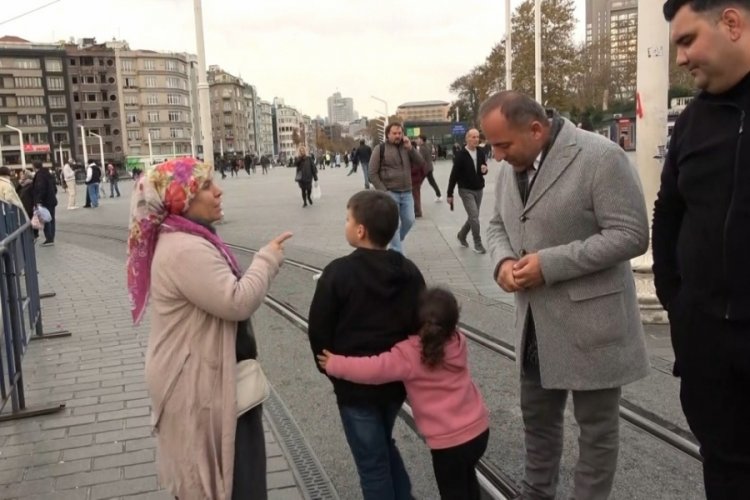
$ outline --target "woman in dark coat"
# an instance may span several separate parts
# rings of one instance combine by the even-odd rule
[[[311,206],[313,202],[311,197],[312,185],[313,179],[316,183],[318,181],[317,174],[317,169],[311,157],[307,155],[307,152],[305,146],[300,146],[299,150],[299,154],[295,163],[296,167],[296,172],[295,179],[298,183],[300,187],[303,200],[303,207],[307,207],[308,201]]]

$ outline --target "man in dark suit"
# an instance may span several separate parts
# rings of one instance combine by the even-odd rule
[[[481,240],[479,214],[485,182],[484,177],[488,171],[485,153],[482,149],[477,148],[479,141],[479,131],[471,128],[466,135],[466,146],[458,151],[454,156],[447,194],[447,202],[453,207],[453,194],[456,184],[468,217],[462,228],[458,231],[457,238],[461,245],[468,248],[467,237],[470,230],[474,241],[474,252],[485,255],[486,251]]]

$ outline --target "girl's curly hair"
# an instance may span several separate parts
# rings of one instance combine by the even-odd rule
[[[459,316],[459,307],[456,299],[452,293],[444,288],[435,287],[426,290],[422,295],[420,302],[419,317],[421,326],[420,335],[422,351],[420,360],[430,369],[435,369],[443,363],[445,354],[444,349],[445,345],[455,333]]]

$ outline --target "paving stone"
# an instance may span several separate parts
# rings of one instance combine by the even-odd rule
[[[61,462],[54,464],[27,469],[24,476],[24,479],[36,479],[50,477],[62,476],[78,472],[91,471],[91,459],[82,459],[66,462]]]
[[[96,420],[94,415],[83,415],[81,416],[73,416],[57,418],[56,419],[47,421],[42,424],[42,429],[50,429],[63,427],[67,427],[84,424],[92,423]]]
[[[31,495],[24,498],[23,500],[88,500],[89,488],[80,488],[74,490],[58,491],[51,493],[36,495]]]
[[[68,435],[71,436],[86,434],[102,433],[102,432],[119,430],[123,428],[124,424],[120,421],[109,421],[94,424],[84,425],[72,427],[68,429]]]
[[[89,434],[61,439],[57,439],[40,442],[34,444],[34,452],[46,452],[55,450],[72,449],[90,445],[93,441],[93,437]]]
[[[138,417],[148,415],[150,414],[150,409],[142,407],[140,408],[132,408],[106,412],[99,413],[97,416],[97,421],[101,422],[111,420],[118,420],[127,419],[133,417]]]
[[[152,449],[156,447],[156,439],[153,437],[146,437],[146,438],[130,440],[125,443],[126,451],[133,451],[147,449]]]
[[[291,488],[277,489],[273,489],[268,492],[268,500],[304,500],[304,498],[297,487],[289,487]]]
[[[82,472],[57,478],[55,485],[56,489],[62,490],[94,485],[114,481],[120,479],[121,471],[118,467],[114,469],[100,470],[92,472]]]
[[[124,391],[114,394],[103,395],[99,398],[101,402],[121,401],[140,400],[145,398],[148,399],[148,392],[144,390],[139,391],[130,391],[126,392]]]
[[[40,493],[47,493],[53,491],[54,479],[52,478],[42,478],[44,479],[30,480],[13,484],[0,488],[0,498],[10,498],[19,497],[23,498],[28,495]]]
[[[146,476],[150,476],[156,473],[157,469],[155,463],[141,463],[143,464],[131,465],[124,467],[124,477],[127,479]]]
[[[98,413],[102,413],[122,409],[123,407],[123,402],[117,401],[113,402],[107,403],[102,403],[76,408],[73,410],[74,415],[84,415]]]
[[[267,472],[275,472],[288,469],[289,465],[285,457],[272,457],[267,459]]]
[[[291,471],[281,471],[277,472],[272,472],[267,474],[267,481],[268,489],[291,487],[295,486],[296,484],[294,476]]]
[[[123,444],[119,443],[108,443],[104,444],[95,444],[90,446],[63,451],[63,458],[66,460],[73,460],[82,458],[95,457],[117,454],[122,452],[123,448]]]
[[[0,470],[21,469],[34,466],[45,465],[58,462],[60,460],[61,452],[57,451],[53,451],[45,453],[38,453],[31,455],[25,455],[0,459]]]
[[[116,442],[120,442],[152,436],[152,430],[150,426],[147,427],[138,427],[129,429],[125,429],[97,434],[95,437],[96,443]]]
[[[122,497],[122,500],[173,500],[174,498],[170,493],[164,490],[160,490],[162,491],[157,491],[135,495],[127,496]]]
[[[96,458],[94,461],[93,469],[104,469],[148,462],[153,462],[155,459],[155,449],[146,449],[132,452],[124,453]]]
[[[94,500],[135,494],[153,491],[157,488],[157,480],[156,476],[146,477],[118,481],[113,483],[101,484],[94,486],[91,491],[91,499]]]

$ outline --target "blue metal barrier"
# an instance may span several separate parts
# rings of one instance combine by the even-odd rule
[[[1,421],[57,412],[64,408],[65,404],[58,404],[31,409],[27,408],[25,400],[22,361],[30,339],[65,336],[69,336],[71,332],[57,332],[53,335],[45,335],[43,331],[41,308],[33,235],[30,223],[24,213],[15,206],[0,201],[0,274],[0,297],[2,317],[2,331],[3,339],[0,343],[0,411],[1,413],[10,399],[12,406],[12,412],[0,415]],[[29,335],[33,329],[34,337]]]

